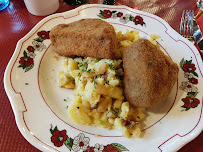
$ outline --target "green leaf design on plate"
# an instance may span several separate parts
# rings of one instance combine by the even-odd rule
[[[188,65],[192,63],[192,60],[187,61],[186,59],[186,64],[188,64]]]
[[[38,42],[43,42],[44,41],[41,37],[37,37],[39,38],[33,39]]]
[[[118,11],[113,11],[110,13],[116,13]]]
[[[183,105],[183,106],[180,107],[186,108],[184,109],[187,111],[191,108],[188,108]]]
[[[120,151],[129,151],[129,150],[120,144],[118,143],[112,143],[111,145],[115,147]]]
[[[189,97],[195,98],[198,93],[199,92],[188,92],[187,95]]]
[[[101,15],[96,15],[99,17],[103,19],[108,19],[106,18],[105,17]]]
[[[24,70],[26,67],[26,65],[25,64],[21,64],[17,67],[22,67]]]
[[[194,71],[191,73],[196,76],[197,78],[198,76],[198,74]]]
[[[134,18],[131,14],[129,19],[131,20],[129,21],[134,21]]]
[[[180,67],[183,68],[183,66],[185,63],[184,58],[183,58],[180,63]]]
[[[73,139],[68,137],[66,141],[64,141],[64,143],[69,150],[71,151],[73,144]]]
[[[25,72],[29,71],[30,70],[34,67],[34,63],[30,64],[32,65],[26,67]]]
[[[99,14],[103,15],[103,11],[101,9]]]
[[[54,129],[52,129],[52,124],[50,130],[50,131],[52,135],[54,131],[58,130],[57,126],[56,125]]]
[[[26,57],[27,57],[27,53],[24,49],[23,56]]]

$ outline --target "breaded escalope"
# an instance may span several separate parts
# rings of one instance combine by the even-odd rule
[[[179,70],[177,64],[175,63],[168,57],[156,46],[152,44],[149,40],[144,39],[140,39],[135,42],[124,49],[123,55],[124,77],[125,95],[127,100],[132,106],[146,108],[151,107],[156,104],[162,101],[170,94],[173,87],[178,77],[178,72]]]
[[[117,59],[121,57],[120,53],[117,50],[117,39],[115,30],[113,26],[106,22],[100,19],[81,19],[81,20],[73,22],[69,24],[61,24],[53,28],[50,33],[51,44],[54,46],[54,50],[57,54],[61,55],[70,56],[74,55],[81,56],[100,58],[113,59]]]

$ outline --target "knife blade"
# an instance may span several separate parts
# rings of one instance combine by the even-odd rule
[[[198,24],[197,23],[195,18],[193,18],[193,37],[198,47],[199,47],[200,53],[203,53],[203,38],[202,33]]]

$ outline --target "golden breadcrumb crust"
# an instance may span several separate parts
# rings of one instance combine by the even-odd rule
[[[178,72],[179,70],[177,64],[175,63],[168,57],[159,49],[148,40],[144,39],[140,39],[135,42],[124,49],[123,55],[124,77],[125,95],[129,103],[135,107],[139,107],[146,108],[151,107],[156,104],[164,100],[170,93],[178,77]]]
[[[57,54],[62,55],[69,56],[73,55],[91,57],[100,58],[113,59],[117,59],[121,57],[120,53],[117,50],[117,39],[115,30],[113,26],[106,22],[100,19],[81,19],[83,20],[76,21],[69,24],[61,24],[53,28],[50,33],[50,37],[52,46],[54,46],[54,50]]]

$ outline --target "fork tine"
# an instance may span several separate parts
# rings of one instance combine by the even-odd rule
[[[191,30],[190,28],[191,32],[191,36],[192,35],[194,34],[193,27],[193,23],[194,15],[194,11],[192,11],[191,14],[192,19],[191,22]]]
[[[183,34],[183,30],[185,17],[184,18],[185,14],[185,10],[183,10],[182,17],[181,17],[180,30],[180,34],[182,35]]]
[[[188,10],[186,10],[184,17],[185,17],[184,21],[184,25],[183,29],[184,31],[184,35],[182,36],[187,37],[188,31],[187,33],[188,25]]]
[[[190,11],[187,10],[187,15],[186,13],[187,18],[186,25],[186,37],[189,37],[190,35],[189,31],[190,27],[189,29],[190,25],[190,19],[191,21],[190,16]]]

